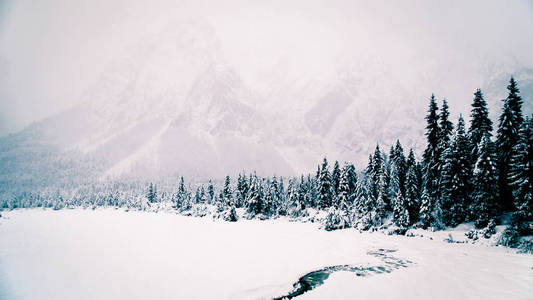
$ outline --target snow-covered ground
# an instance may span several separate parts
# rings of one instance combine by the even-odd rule
[[[307,299],[533,299],[533,255],[517,254],[511,249],[481,245],[446,243],[442,241],[443,232],[435,235],[433,240],[423,237],[388,236],[381,233],[360,233],[352,229],[330,232],[319,230],[317,224],[289,222],[285,220],[224,222],[203,218],[184,217],[169,213],[127,212],[113,209],[93,210],[63,210],[57,211],[35,209],[1,212],[0,225],[0,299],[269,299],[287,294],[301,275],[327,266],[347,264],[361,266],[370,266],[384,264],[380,259],[366,253],[378,249],[398,250],[390,255],[414,262],[405,268],[361,278],[350,272],[334,272],[322,285],[298,298]],[[454,239],[459,239],[463,232],[451,232]]]

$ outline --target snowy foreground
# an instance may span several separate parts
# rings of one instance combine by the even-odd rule
[[[390,255],[413,263],[388,273],[378,273],[362,277],[350,272],[334,272],[322,285],[302,295],[299,299],[533,299],[533,255],[517,254],[513,250],[499,247],[442,242],[449,232],[424,233],[425,237],[388,236],[381,233],[360,233],[352,229],[329,232],[319,230],[317,224],[289,222],[284,220],[224,222],[203,218],[191,218],[168,213],[126,212],[114,209],[94,210],[63,210],[57,211],[34,209],[1,212],[0,225],[0,299],[270,299],[288,294],[300,276],[323,267],[338,265],[376,266],[384,263],[378,257],[367,254],[378,249],[398,250]],[[450,231],[454,240],[463,239],[464,231]]]

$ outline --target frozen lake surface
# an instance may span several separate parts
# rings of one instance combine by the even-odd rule
[[[287,295],[295,291],[294,285],[302,278],[316,271],[326,270],[327,276],[312,289],[295,299],[533,299],[533,255],[515,254],[512,249],[480,245],[445,243],[441,238],[449,233],[435,233],[433,240],[423,237],[388,236],[381,233],[360,233],[352,229],[330,232],[320,230],[316,224],[291,222],[286,220],[225,222],[202,218],[185,217],[169,213],[127,212],[113,209],[93,210],[63,210],[57,211],[34,209],[3,212],[0,221],[0,299],[271,299]],[[386,262],[387,258],[406,263],[398,268]],[[462,232],[450,232],[454,239],[461,239]],[[356,273],[371,270],[362,276]],[[391,268],[381,271],[378,266]]]

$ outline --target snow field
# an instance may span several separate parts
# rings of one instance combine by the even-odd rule
[[[323,285],[303,295],[301,299],[428,299],[531,299],[533,294],[533,255],[514,254],[512,249],[466,244],[448,244],[439,239],[431,240],[419,237],[389,236],[379,233],[360,233],[352,229],[329,232],[319,230],[317,224],[290,222],[286,220],[224,222],[203,218],[186,217],[168,213],[129,212],[112,209],[90,210],[75,209],[59,211],[33,209],[3,212],[0,221],[0,299],[270,299],[287,293],[300,276],[325,266],[345,264],[362,265],[380,265],[383,261],[366,254],[369,250],[382,248],[399,250],[392,255],[415,262],[407,268],[361,278],[347,272],[334,273]]]

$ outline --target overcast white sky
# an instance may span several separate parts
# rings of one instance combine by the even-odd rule
[[[486,57],[490,60],[505,56],[512,57],[525,66],[533,67],[533,1],[303,1],[176,1],[158,0],[152,1],[122,0],[1,0],[0,5],[0,135],[18,131],[33,121],[41,120],[73,105],[87,87],[97,79],[104,66],[141,38],[158,30],[173,20],[188,19],[199,19],[212,24],[226,57],[245,78],[260,79],[265,70],[273,69],[282,62],[289,65],[288,72],[309,73],[330,72],[346,61],[367,51],[377,52],[383,60],[397,64],[399,72],[409,67],[404,57],[416,57],[421,54],[435,58],[441,65],[458,60],[463,62],[470,57]]]

